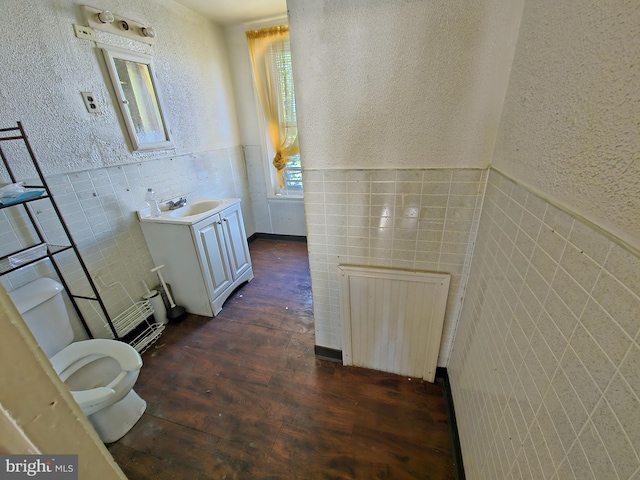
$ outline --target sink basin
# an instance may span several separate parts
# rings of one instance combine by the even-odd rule
[[[149,222],[170,224],[193,225],[211,216],[216,214],[240,200],[236,198],[220,198],[202,197],[186,195],[187,200],[187,204],[180,208],[173,210],[162,210],[160,217],[150,217],[148,208],[138,211],[138,219],[142,222]]]
[[[174,218],[179,217],[183,217],[197,215],[210,211],[215,209],[224,202],[220,199],[208,199],[204,200],[196,201],[183,207],[173,210],[169,212],[169,216]]]

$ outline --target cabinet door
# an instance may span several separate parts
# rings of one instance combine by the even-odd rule
[[[237,205],[222,212],[222,226],[224,230],[232,278],[235,279],[245,271],[251,264],[250,256],[241,212],[239,203]]]
[[[233,277],[227,261],[227,249],[223,229],[223,224],[217,216],[215,221],[210,224],[201,228],[196,232],[199,240],[199,246],[203,260],[203,267],[210,278],[211,282],[211,293],[210,298],[214,299],[218,294],[226,289],[232,281]]]

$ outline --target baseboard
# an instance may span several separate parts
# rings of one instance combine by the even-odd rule
[[[314,349],[315,356],[320,359],[343,363],[342,362],[342,351],[326,347],[316,345]]]
[[[307,236],[289,235],[280,234],[260,233],[255,233],[248,238],[249,243],[257,239],[277,240],[286,241],[307,242]]]
[[[450,383],[447,369],[442,367],[437,367],[436,372],[436,380],[443,385],[443,394],[445,402],[447,414],[449,430],[452,444],[454,467],[454,471],[456,480],[465,480],[465,476],[459,435],[458,431],[454,405]]]

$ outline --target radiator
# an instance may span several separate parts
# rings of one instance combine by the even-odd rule
[[[339,265],[343,364],[369,368],[423,379],[430,382],[434,381],[446,307],[450,279],[450,275],[446,274],[346,265]]]

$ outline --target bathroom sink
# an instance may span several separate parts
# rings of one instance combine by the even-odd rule
[[[177,217],[183,217],[197,215],[210,211],[215,209],[223,203],[224,203],[222,199],[205,199],[199,200],[180,208],[170,211],[169,212],[169,216],[176,218]]]
[[[141,222],[150,222],[170,224],[192,225],[201,221],[217,213],[239,201],[239,199],[231,198],[221,198],[199,197],[196,195],[186,195],[187,202],[185,206],[172,210],[162,210],[160,217],[150,217],[148,208],[138,211],[138,217]],[[163,202],[164,207],[168,202]]]

